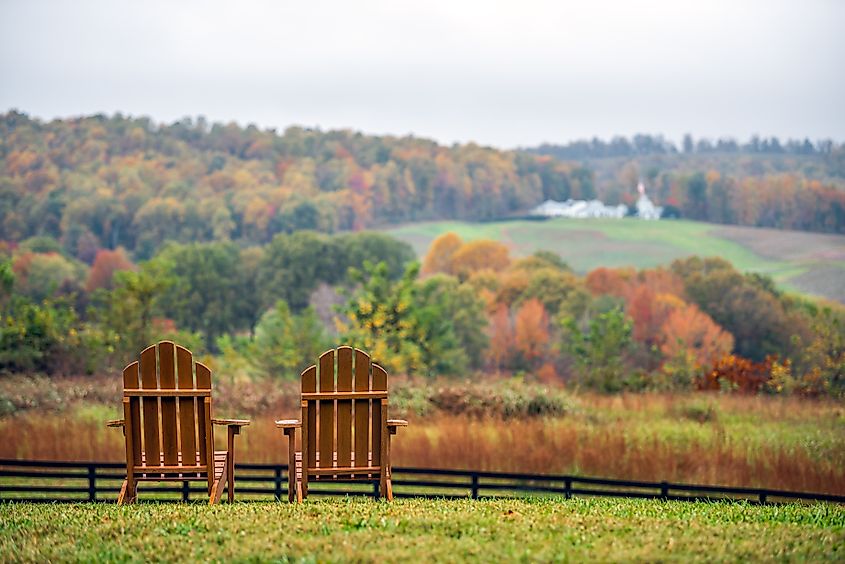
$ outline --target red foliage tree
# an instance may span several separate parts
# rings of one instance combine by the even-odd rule
[[[114,273],[123,270],[130,270],[134,269],[134,265],[128,258],[123,248],[119,248],[115,250],[101,249],[96,254],[86,285],[86,291],[91,292],[97,289],[102,288],[111,289]]]
[[[545,356],[547,346],[550,340],[548,328],[548,315],[542,303],[535,297],[524,302],[516,313],[514,328],[514,340],[516,349],[523,359],[532,365]]]
[[[490,339],[490,344],[487,353],[488,362],[494,367],[498,369],[503,367],[510,363],[513,356],[514,344],[514,332],[511,323],[509,308],[505,304],[500,304],[494,311],[490,318],[490,322],[488,328],[488,332]]]

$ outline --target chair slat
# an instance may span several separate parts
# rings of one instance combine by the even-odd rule
[[[334,448],[334,400],[319,400],[319,435],[320,467],[331,467]],[[335,350],[330,350],[322,354],[319,361],[319,378],[320,392],[331,392],[335,390]]]
[[[307,452],[307,466],[315,466],[317,457],[317,434],[316,430],[317,414],[317,409],[316,402],[307,402],[306,412],[306,417],[303,417],[303,438],[307,444],[303,446]],[[301,387],[303,393],[312,392],[316,392],[317,388],[317,365],[312,365],[304,371],[301,376]]]
[[[198,438],[199,464],[204,465],[208,464],[208,437],[213,434],[210,416],[205,414],[204,400],[197,400],[197,406],[198,414],[197,418]],[[211,390],[211,372],[206,366],[199,362],[195,362],[196,382],[196,389]]]
[[[374,400],[372,404],[372,459],[374,464],[380,464],[381,459],[382,437],[382,433],[387,432],[383,427],[383,422],[382,405],[380,400]],[[387,391],[387,373],[379,364],[372,363],[372,387],[373,391]]]
[[[337,467],[351,467],[352,441],[352,399],[337,399]],[[351,392],[353,384],[353,348],[346,346],[337,348],[337,392]]]
[[[123,393],[124,397],[154,397],[159,398],[163,397],[172,398],[183,398],[181,397],[193,398],[200,397],[198,398],[211,397],[211,390],[197,390],[193,389],[185,390],[166,390],[156,389],[152,390],[134,389],[125,389]]]
[[[368,399],[354,400],[354,409],[355,429],[354,438],[355,466],[367,466],[369,450],[369,410],[371,401]],[[358,392],[368,392],[370,385],[370,358],[368,354],[355,348],[355,356],[354,389]]]
[[[197,463],[196,451],[197,447],[196,434],[196,423],[197,415],[196,400],[192,397],[183,397],[178,399],[179,407],[181,450],[183,457],[182,463],[187,466],[191,466]],[[185,348],[176,346],[177,385],[182,390],[194,389],[193,363],[192,354]]]
[[[140,398],[129,398],[129,417],[132,423],[126,426],[130,430],[130,436],[126,436],[126,440],[130,442],[134,461],[140,461],[142,456],[140,402]],[[123,380],[125,388],[137,388],[139,385],[139,363],[136,361],[128,365],[123,372]]]
[[[159,402],[157,397],[147,397],[142,399],[144,452],[147,461],[156,465],[160,464],[161,456],[159,435],[160,431],[159,414]],[[140,356],[140,371],[141,387],[145,389],[158,389],[156,370],[157,366],[156,351],[156,346],[153,345],[144,350]]]
[[[178,461],[178,431],[176,405],[176,397],[161,397],[161,428],[163,457],[165,465],[176,465]],[[175,343],[164,341],[159,344],[159,380],[161,390],[174,390],[176,386]]]
[[[302,399],[307,401],[318,400],[360,400],[383,399],[388,397],[388,392],[368,391],[336,391],[332,392],[326,392],[304,393],[301,395]]]

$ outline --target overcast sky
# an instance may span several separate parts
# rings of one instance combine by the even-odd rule
[[[845,139],[845,0],[562,1],[360,0],[244,1],[0,0],[0,112],[13,108],[44,118],[117,111],[167,121],[201,114],[214,121],[235,121],[282,129],[291,124],[433,138],[444,143],[473,141],[505,148],[637,132],[663,134],[677,142],[685,132],[704,137],[766,135]]]

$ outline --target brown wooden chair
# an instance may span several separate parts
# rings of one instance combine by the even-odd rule
[[[275,422],[288,438],[289,470],[289,500],[301,502],[307,495],[309,481],[352,480],[379,481],[379,495],[392,501],[390,454],[390,437],[401,426],[407,426],[407,420],[388,420],[388,390],[387,373],[382,367],[371,362],[370,356],[363,351],[346,346],[324,352],[316,363],[301,373],[301,420],[281,420]],[[301,428],[301,452],[295,450],[295,430]]]
[[[190,351],[169,341],[163,341],[146,349],[140,355],[140,360],[129,364],[123,371],[123,399],[124,419],[107,422],[109,427],[122,427],[125,435],[127,476],[120,490],[118,504],[135,502],[137,495],[137,486],[139,481],[207,481],[210,505],[219,502],[225,482],[228,490],[228,501],[234,500],[234,436],[239,434],[241,427],[250,424],[245,420],[212,419],[211,410],[211,371],[205,365],[194,361]],[[228,442],[226,451],[214,451],[213,425],[226,425],[228,429]]]

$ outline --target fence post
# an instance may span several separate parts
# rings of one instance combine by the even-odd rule
[[[668,499],[668,492],[669,488],[667,482],[663,481],[664,482],[660,482],[660,488],[661,492],[660,497],[665,500]]]
[[[282,469],[280,465],[277,465],[274,469],[274,494],[277,500],[281,502],[282,496],[282,491],[281,487],[282,481]]]
[[[89,501],[93,502],[96,501],[96,466],[93,464],[88,464],[88,493]]]
[[[471,478],[472,495],[472,499],[478,499],[479,482],[479,478],[478,474],[473,472]]]
[[[182,501],[184,502],[188,502],[189,500],[190,493],[189,482],[187,481],[183,481],[182,484]]]
[[[565,498],[567,499],[571,499],[572,495],[571,491],[572,489],[572,480],[570,477],[566,477],[564,481],[565,483]]]
[[[377,499],[380,497],[380,482],[378,481],[374,481],[373,484],[373,497]]]
[[[759,493],[759,500],[761,504],[766,504],[767,502],[767,494],[765,490],[761,490]]]

